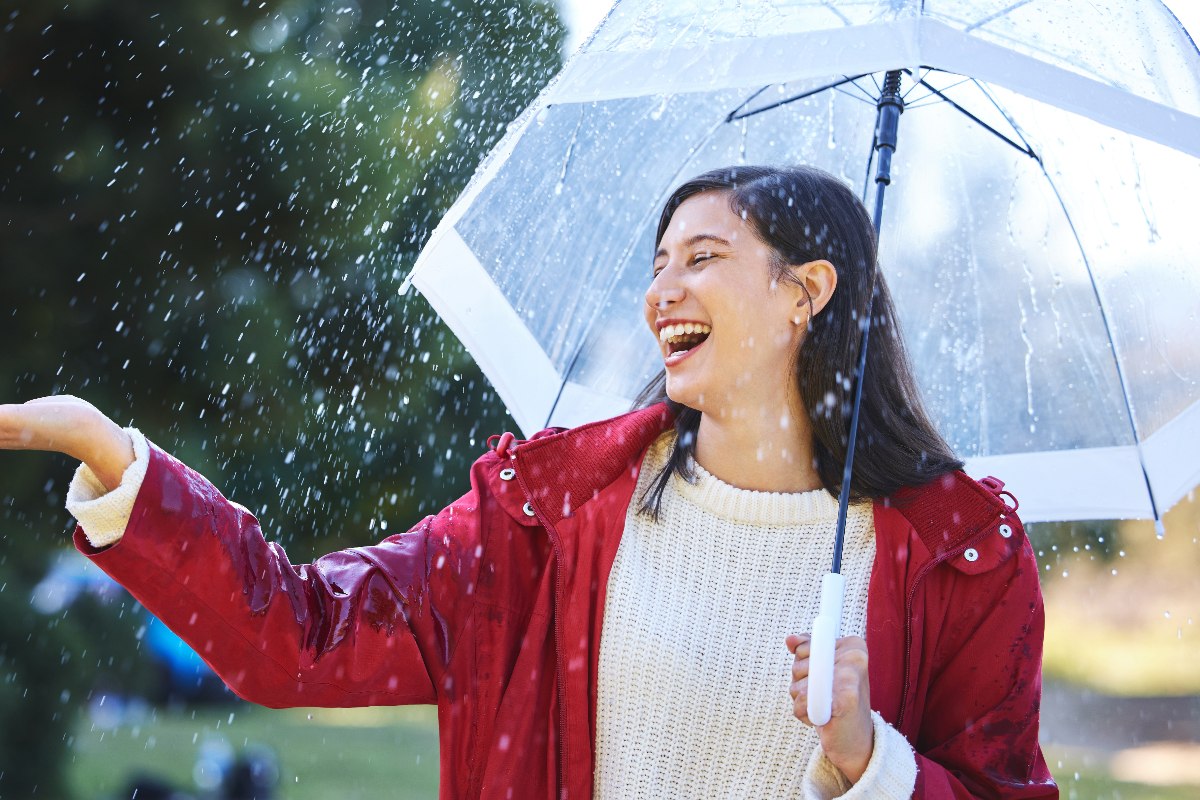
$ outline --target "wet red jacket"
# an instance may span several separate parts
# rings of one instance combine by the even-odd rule
[[[97,552],[77,530],[76,545],[189,643],[240,697],[271,707],[438,704],[442,798],[587,798],[591,796],[599,645],[607,580],[645,449],[671,423],[663,406],[655,408],[498,448],[474,463],[469,492],[442,512],[376,545],[337,552],[308,565],[292,566],[278,545],[266,543],[252,514],[226,499],[202,477],[155,447],[123,540]],[[979,797],[1058,797],[1037,742],[1043,612],[1035,560],[1020,523],[1000,495],[1001,485],[956,474],[875,504],[877,553],[869,586],[867,632],[872,705],[907,737],[919,755],[916,798]]]

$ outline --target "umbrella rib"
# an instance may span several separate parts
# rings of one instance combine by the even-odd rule
[[[725,118],[724,122],[727,123],[750,117],[808,97],[825,91],[832,88],[836,88],[864,77],[866,73],[852,77],[846,76],[841,80],[784,99],[768,105],[744,112],[739,111],[764,89],[759,90]]]
[[[917,79],[917,82],[949,104],[965,116],[996,136],[1004,142],[1020,152],[1033,158],[1040,163],[1041,159],[1035,151],[1026,143],[1024,147],[1013,141],[1004,134],[975,115],[939,90],[922,79]],[[910,70],[903,70],[907,73],[911,75]]]
[[[829,11],[839,18],[844,25],[848,27],[852,25],[851,21],[828,0],[823,0],[822,5],[826,7]]]
[[[866,172],[861,197],[862,201],[866,206],[869,189],[871,185],[871,178],[878,141],[878,131],[876,130],[873,134],[872,144],[866,165]]]
[[[964,33],[968,33],[987,24],[1000,17],[1004,16],[1021,7],[1028,4],[1032,0],[1020,0],[1013,4],[969,25],[964,29]]]
[[[1117,354],[1117,347],[1107,311],[1096,278],[1073,221],[1060,192],[1041,159],[1037,159],[1040,169],[1059,203],[1061,209],[1077,245],[1095,298],[1101,321],[1108,339],[1115,369],[1122,392],[1127,419],[1133,436],[1135,448],[1156,526],[1161,534],[1161,518],[1148,472],[1142,447],[1142,441],[1133,412],[1127,377]]]
[[[876,101],[867,98],[853,93],[841,87],[834,87],[834,90],[847,96],[856,101],[861,102],[874,107],[876,103]]]
[[[905,102],[905,109],[909,108],[912,104],[921,102],[933,96],[932,93],[928,93],[910,101],[907,94],[904,98]],[[925,88],[924,83],[929,74],[928,70],[925,75],[917,79],[914,83],[913,87],[909,90],[909,94],[915,92],[917,88]],[[941,91],[947,92],[972,80],[973,79],[964,77],[963,79],[949,85],[942,87]]]
[[[920,81],[927,77],[933,70],[933,68],[923,65],[917,67],[918,71],[924,68],[925,72],[924,75],[910,76],[915,78],[916,81]],[[914,82],[913,86],[901,96],[907,106],[909,94],[916,90],[919,84],[918,82]]]
[[[873,95],[867,88],[862,86],[855,80],[850,84],[862,92],[863,98],[873,106],[878,102],[878,93]]]
[[[754,92],[733,110],[728,116],[727,121],[731,121],[736,118],[735,115],[743,109],[747,105],[764,92],[774,84],[768,84],[763,86]]]
[[[931,99],[927,96],[912,103],[905,103],[905,111],[937,105],[944,101],[937,99]]]
[[[1032,152],[1032,148],[1027,141],[1013,118],[999,103],[986,88],[975,79],[970,78],[980,91],[1006,120],[1017,136],[1029,151]]]

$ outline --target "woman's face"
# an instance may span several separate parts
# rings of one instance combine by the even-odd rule
[[[754,234],[750,225],[730,209],[728,191],[708,191],[687,199],[675,212],[663,236],[653,262],[654,277],[646,294],[645,319],[658,341],[665,365],[667,394],[673,400],[711,415],[781,410],[791,394],[794,380],[791,368],[804,331],[808,310],[803,289],[789,281],[775,283],[771,273],[772,250]]]

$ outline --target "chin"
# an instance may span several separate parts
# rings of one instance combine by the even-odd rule
[[[695,410],[703,412],[703,406],[704,392],[699,390],[686,380],[672,380],[668,372],[666,384],[666,395],[671,401]]]

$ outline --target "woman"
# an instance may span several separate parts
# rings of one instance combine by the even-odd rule
[[[861,202],[835,179],[817,170],[736,167],[707,173],[676,189],[661,216],[644,314],[663,354],[664,370],[640,411],[517,443],[508,433],[472,467],[470,493],[406,533],[294,568],[245,509],[226,500],[202,477],[78,400],[50,398],[0,409],[0,446],[59,450],[83,461],[67,503],[80,522],[75,544],[192,645],[240,696],[270,706],[438,703],[442,797],[1057,797],[1036,741],[1043,613],[1032,551],[998,481],[972,482],[921,410],[882,277],[876,280],[870,352],[843,565],[847,596],[836,658],[832,720],[816,730],[806,720],[807,630],[816,612],[818,583],[830,562],[847,428],[849,381],[876,257],[873,229]]]

